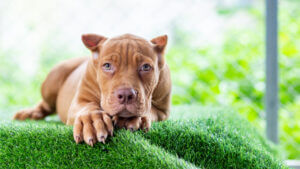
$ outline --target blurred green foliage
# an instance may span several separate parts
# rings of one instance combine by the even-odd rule
[[[264,100],[264,92],[265,88],[264,83],[265,78],[264,57],[264,14],[262,9],[247,8],[243,8],[239,10],[231,10],[234,12],[219,12],[225,17],[231,17],[232,13],[243,11],[249,14],[258,26],[241,29],[231,29],[226,32],[225,37],[221,45],[215,46],[208,46],[191,47],[188,43],[192,37],[187,33],[177,30],[174,35],[175,40],[172,46],[168,49],[167,59],[172,72],[173,88],[173,94],[172,103],[176,105],[181,104],[196,104],[215,106],[230,106],[244,116],[258,128],[263,132],[265,123]],[[280,117],[280,145],[284,151],[282,153],[285,158],[294,159],[300,159],[300,57],[300,18],[299,1],[287,1],[280,3],[279,27],[279,67],[280,107],[279,111]],[[38,66],[38,71],[32,76],[25,75],[22,71],[16,64],[18,54],[13,51],[4,51],[0,49],[0,108],[5,109],[18,106],[20,107],[34,105],[40,98],[40,94],[38,90],[47,73],[55,64],[64,59],[73,57],[79,55],[69,50],[67,50],[61,46],[53,50],[51,46],[53,46],[49,36],[49,41],[46,41],[42,50]]]
[[[250,121],[264,132],[265,120],[264,102],[265,78],[265,67],[264,62],[265,56],[264,45],[264,17],[260,9],[240,9],[245,10],[249,13],[259,26],[236,30],[232,29],[225,34],[225,38],[221,46],[216,47],[214,46],[190,48],[180,43],[169,50],[167,57],[173,73],[173,104],[184,104],[197,103],[216,106],[223,105],[230,106],[246,117]],[[284,150],[284,157],[292,159],[300,159],[300,55],[300,10],[298,9],[300,2],[293,1],[280,4],[279,27],[279,90],[280,107],[279,111],[280,129],[280,144]],[[230,13],[223,17],[232,17]],[[176,33],[181,36],[185,33]],[[187,39],[191,38],[186,34]]]

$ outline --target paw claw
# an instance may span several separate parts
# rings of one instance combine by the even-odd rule
[[[118,117],[117,116],[113,116],[112,120],[113,122],[113,126],[116,126],[118,122]]]
[[[99,142],[103,142],[101,143],[105,144],[105,139],[107,139],[103,136],[102,136],[98,138]]]
[[[145,129],[144,127],[144,132],[148,132],[149,130],[149,128],[147,126]]]
[[[112,136],[113,136],[113,131],[108,131],[109,135]]]
[[[128,130],[132,132],[135,131],[133,127],[129,127]]]
[[[81,141],[81,137],[80,136],[76,136],[75,139],[76,144],[80,143]]]
[[[91,137],[88,142],[89,145],[93,147],[93,143],[94,145],[93,140]]]

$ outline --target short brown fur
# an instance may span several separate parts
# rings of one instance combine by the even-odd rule
[[[114,126],[126,128],[133,131],[139,129],[150,130],[151,122],[164,120],[168,119],[170,107],[171,85],[170,72],[164,58],[165,49],[167,42],[167,37],[166,35],[155,38],[149,41],[134,35],[128,34],[112,38],[108,38],[94,34],[87,34],[82,36],[82,40],[85,45],[92,52],[93,57],[76,58],[65,61],[59,64],[52,69],[46,78],[42,85],[41,91],[43,99],[36,107],[20,111],[15,114],[14,119],[20,120],[31,119],[37,120],[42,119],[48,115],[57,112],[61,120],[66,124],[74,126],[73,131],[74,140],[78,143],[83,141],[92,146],[98,141],[105,143],[106,138],[113,135]],[[126,103],[122,103],[123,96],[126,97]],[[128,95],[123,92],[132,92]]]

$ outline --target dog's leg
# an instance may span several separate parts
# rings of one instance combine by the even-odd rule
[[[45,101],[41,101],[41,102],[37,104],[34,108],[25,109],[17,112],[14,116],[14,119],[17,120],[27,120],[25,119],[39,120],[44,118],[49,115],[53,113],[53,112],[50,107]]]
[[[168,104],[166,102],[165,104],[159,106],[153,105],[152,104],[151,111],[150,115],[152,123],[154,121],[163,121],[168,119],[170,113],[169,106],[165,106]]]
[[[73,136],[76,143],[79,143],[83,141],[87,144],[91,146],[93,146],[97,141],[100,142],[105,143],[105,141],[109,135],[113,137],[113,126],[112,121],[110,116],[108,115],[103,111],[101,111],[99,105],[96,103],[88,102],[90,103],[80,103],[76,102],[76,103],[71,105],[69,112],[70,113],[68,119],[67,124],[69,125],[73,125]]]
[[[23,120],[28,119],[39,120],[44,118],[48,115],[53,114],[56,110],[56,101],[58,93],[61,87],[65,81],[68,76],[82,63],[87,59],[85,58],[75,58],[73,59],[67,60],[57,65],[50,71],[42,85],[41,90],[42,97],[42,101],[37,104],[34,108],[26,109],[17,112],[14,117],[15,120]]]
[[[35,120],[39,120],[43,119],[47,116],[54,113],[55,111],[55,103],[58,91],[59,88],[54,83],[53,75],[53,70],[52,70],[47,77],[43,83],[42,88],[42,96],[43,100],[38,103],[35,107],[21,110],[19,111],[15,114],[13,119],[16,120],[24,120],[28,119]]]
[[[96,74],[94,67],[94,63],[91,59],[90,61],[78,87],[77,91],[73,99],[68,111],[68,115],[66,125],[73,125],[73,134],[75,142],[78,143],[84,141],[92,147],[97,141],[104,143],[108,136],[108,135],[113,136],[113,126],[111,118],[100,106],[100,101],[101,97],[100,89],[97,81]]]

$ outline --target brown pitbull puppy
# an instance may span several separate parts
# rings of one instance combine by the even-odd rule
[[[104,143],[108,135],[113,136],[113,125],[131,130],[143,129],[147,131],[150,128],[151,122],[164,120],[168,119],[170,107],[171,85],[170,72],[167,64],[164,58],[164,53],[167,43],[167,35],[160,36],[151,40],[150,42],[142,38],[128,34],[112,38],[108,38],[94,34],[87,34],[82,36],[82,40],[85,45],[92,53],[92,57],[88,58],[76,58],[65,61],[59,64],[52,69],[43,83],[41,88],[42,100],[36,107],[20,111],[15,114],[14,119],[20,120],[31,119],[38,120],[56,112],[64,123],[68,125],[73,125],[73,132],[74,140],[78,143],[83,141],[92,146],[98,141]]]

